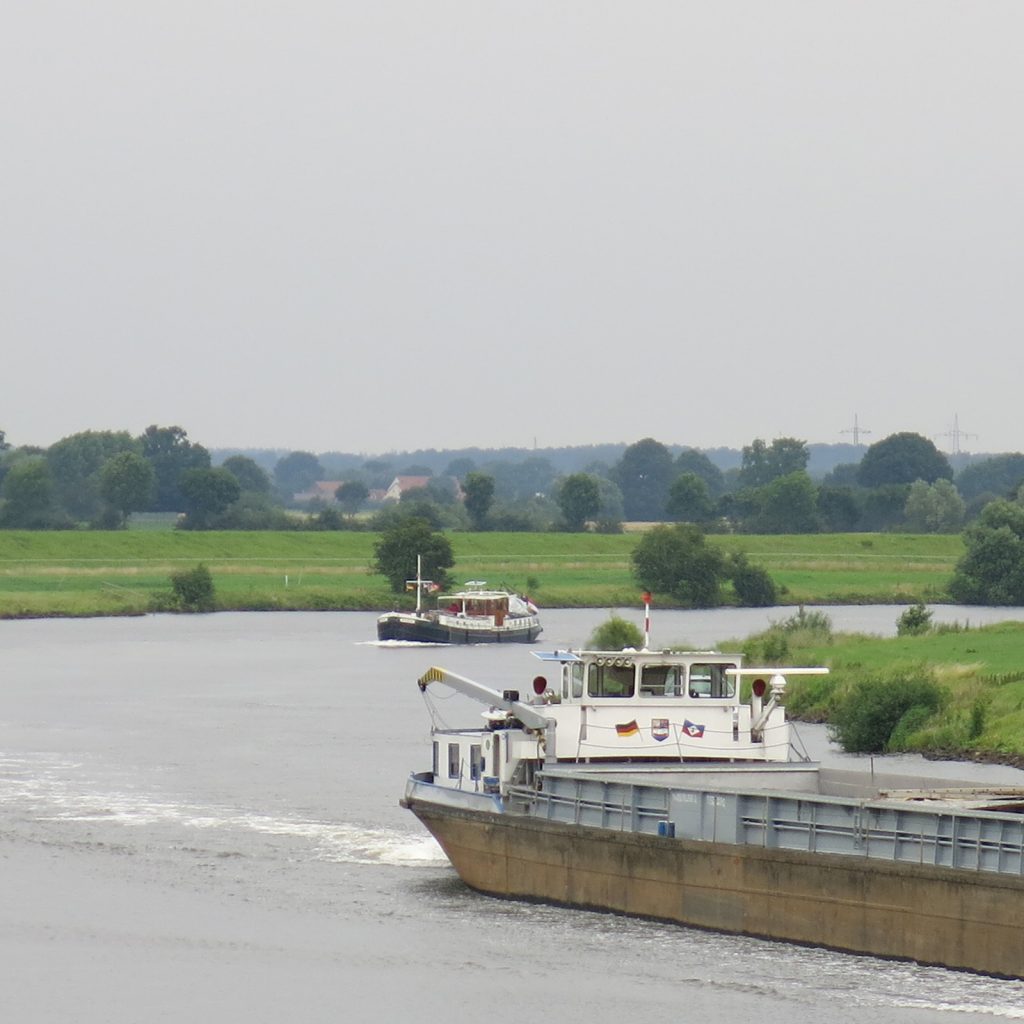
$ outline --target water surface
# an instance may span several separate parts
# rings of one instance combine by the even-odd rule
[[[195,1020],[225,1022],[540,1020],[617,1024],[625,1020],[925,1022],[1024,1019],[1024,984],[561,908],[494,900],[466,890],[417,820],[397,806],[408,772],[427,766],[429,715],[414,680],[434,662],[502,688],[527,685],[539,666],[526,647],[388,648],[372,643],[374,617],[363,613],[255,614],[0,622],[0,1009],[9,1021],[142,1022]],[[706,646],[793,613],[789,610],[655,614],[657,635]],[[579,645],[607,612],[546,612],[543,647]],[[991,766],[929,766],[917,758],[898,763],[968,777],[1020,781],[1023,773]],[[821,730],[801,730],[818,753],[841,760]],[[893,632],[899,609],[876,611],[876,632]],[[465,710],[435,697],[436,712],[466,725]],[[860,622],[871,621],[869,609],[851,609]],[[974,608],[958,620],[982,621]]]

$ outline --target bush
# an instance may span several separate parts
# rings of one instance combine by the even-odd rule
[[[610,618],[596,629],[588,642],[590,647],[595,650],[616,651],[629,647],[639,649],[643,647],[644,639],[642,631],[634,624],[613,613]]]
[[[746,607],[770,607],[777,603],[778,592],[775,582],[764,568],[750,564],[743,553],[737,553],[732,557],[729,570],[735,593],[739,604]]]
[[[699,608],[715,607],[721,604],[721,584],[725,571],[725,558],[718,549],[709,546],[700,530],[688,524],[678,524],[674,526],[657,526],[645,533],[634,549],[632,559],[634,576],[641,587],[669,594],[684,607]]]
[[[830,733],[846,752],[879,753],[889,750],[898,726],[902,724],[901,735],[919,729],[933,712],[940,708],[942,695],[939,686],[929,677],[896,676],[868,678],[847,692],[837,703],[831,715]]]
[[[212,577],[209,571],[204,565],[200,564],[196,568],[172,573],[170,579],[177,607],[183,611],[196,612],[208,612],[213,610],[215,605],[215,592]]]
[[[931,628],[932,612],[926,609],[924,603],[919,603],[906,609],[897,620],[897,636],[913,636],[926,634]]]

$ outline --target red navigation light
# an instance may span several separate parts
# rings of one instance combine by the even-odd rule
[[[753,694],[757,697],[763,697],[767,689],[767,684],[765,680],[760,678],[754,680],[752,687]]]
[[[533,680],[533,689],[536,695],[543,695],[547,688],[547,681],[544,676],[538,675]]]

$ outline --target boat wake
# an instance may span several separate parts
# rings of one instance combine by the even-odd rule
[[[444,865],[448,862],[435,839],[427,833],[292,816],[277,816],[237,807],[195,804],[128,790],[113,790],[82,776],[80,764],[69,762],[32,763],[0,757],[0,794],[6,817],[13,812],[19,820],[19,831],[43,829],[46,835],[36,837],[50,844],[112,846],[108,838],[98,833],[98,827],[109,825],[122,830],[150,830],[140,849],[157,834],[164,845],[221,856],[283,855],[288,858],[305,857],[326,862],[411,867]],[[122,835],[115,847],[126,852]],[[68,826],[57,834],[53,826]]]
[[[426,648],[449,647],[447,644],[422,641],[400,640],[389,639],[385,640],[372,640],[359,642],[358,646],[372,646],[380,648],[413,648],[417,649],[422,648]]]

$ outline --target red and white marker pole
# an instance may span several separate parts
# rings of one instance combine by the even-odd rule
[[[644,591],[642,597],[645,607],[644,630],[644,649],[649,648],[650,634],[650,611],[651,595],[649,591]]]

